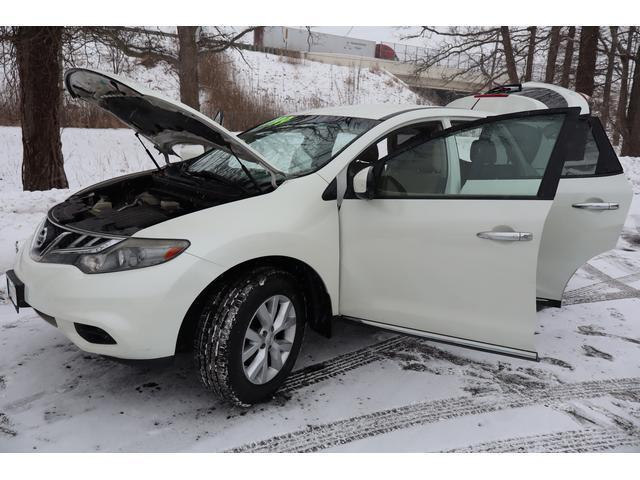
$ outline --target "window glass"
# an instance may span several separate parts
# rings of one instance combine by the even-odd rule
[[[475,129],[465,130],[454,136],[458,152],[459,159],[462,161],[470,162],[470,152],[471,146],[474,141],[478,140],[482,132],[482,128],[477,128]]]
[[[404,144],[412,140],[419,138],[425,140],[434,134],[442,130],[442,123],[439,121],[431,121],[402,127],[388,134],[376,143],[371,145],[358,155],[356,159],[350,163],[347,173],[348,175],[348,184],[350,187],[352,178],[361,170],[366,167],[372,166],[379,160],[398,150]]]
[[[411,144],[386,158],[378,174],[377,196],[391,198],[449,195],[460,196],[536,196],[565,117],[563,113],[497,120],[412,145]],[[447,185],[457,185],[456,190],[447,191]],[[448,175],[460,176],[449,180]],[[457,163],[458,168],[449,169]]]
[[[450,123],[451,127],[454,127],[468,123],[468,122],[478,120],[474,118],[470,118],[468,119],[464,119],[450,120]]]
[[[243,133],[238,136],[255,149],[289,177],[302,176],[317,170],[325,165],[343,148],[352,142],[355,138],[377,125],[379,121],[359,118],[317,115],[291,115],[277,118]],[[215,175],[233,182],[249,182],[246,172],[242,167],[243,159],[219,149],[212,149],[192,161],[186,162],[186,172],[195,175]],[[244,165],[257,182],[270,182],[270,175],[266,169],[255,163],[244,160]]]
[[[581,119],[578,124],[577,140],[580,148],[573,152],[573,157],[569,157],[565,162],[563,167],[562,176],[566,177],[575,176],[592,175],[596,173],[599,157],[599,150],[594,137],[591,127],[586,119]]]
[[[437,138],[406,150],[385,163],[379,178],[379,190],[380,196],[392,196],[401,195],[406,197],[440,194],[444,194],[447,179],[448,169],[447,151],[444,138]]]

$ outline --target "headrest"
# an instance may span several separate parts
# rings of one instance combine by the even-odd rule
[[[497,151],[494,142],[487,138],[480,138],[472,142],[470,150],[470,159],[473,165],[492,165],[496,163],[497,157]]]

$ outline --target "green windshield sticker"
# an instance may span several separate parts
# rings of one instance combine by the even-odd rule
[[[287,116],[282,116],[272,120],[262,125],[262,127],[278,126],[291,120],[296,117],[293,115],[289,115]]]

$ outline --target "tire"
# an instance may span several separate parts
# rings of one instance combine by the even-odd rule
[[[304,297],[297,287],[297,279],[289,272],[276,268],[262,267],[241,275],[207,299],[202,308],[195,338],[195,358],[202,384],[225,401],[238,406],[247,406],[270,399],[292,370],[302,343],[306,321]],[[277,301],[280,306],[274,312],[284,309],[288,312],[287,330],[279,333],[271,333],[263,327],[264,311],[262,316],[258,314],[258,308],[274,306]],[[243,353],[248,354],[258,343],[252,342],[259,328],[263,344],[247,360],[243,361]],[[275,363],[271,353],[273,348],[280,352],[281,368],[274,368]],[[263,365],[265,356],[270,364],[267,369],[251,370],[252,365]],[[250,326],[253,331],[250,340],[247,336]],[[295,323],[291,315],[291,307],[294,311]],[[281,348],[291,348],[285,353]],[[250,379],[251,374],[255,374],[255,378]]]

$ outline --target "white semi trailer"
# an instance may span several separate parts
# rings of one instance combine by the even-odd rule
[[[309,30],[288,27],[271,26],[273,27],[260,27],[254,33],[254,42],[255,46],[295,51],[326,53],[339,53],[373,58],[378,57],[375,41],[366,40],[336,35],[307,31]]]

